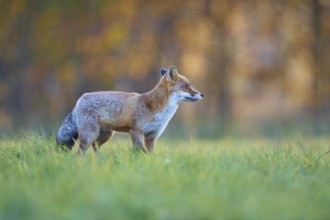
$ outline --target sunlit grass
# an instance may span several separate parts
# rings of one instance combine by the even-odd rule
[[[278,140],[274,139],[241,139],[227,138],[216,141],[198,140],[179,141],[160,139],[154,154],[148,155],[131,152],[129,139],[115,139],[106,144],[101,150],[101,155],[97,158],[90,149],[84,157],[78,157],[72,152],[63,152],[55,148],[54,138],[36,134],[27,134],[23,139],[3,138],[0,143],[0,219],[329,219],[330,215],[330,154],[316,160],[330,148],[329,138],[290,138]]]

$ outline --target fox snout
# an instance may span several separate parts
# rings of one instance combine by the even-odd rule
[[[193,94],[192,96],[199,100],[201,100],[204,96],[204,94],[200,93],[195,93],[197,94]]]
[[[181,94],[183,98],[183,100],[181,101],[188,102],[196,102],[201,100],[201,98],[202,100],[204,96],[205,95],[195,89],[191,86],[190,85],[188,86],[182,90]]]
[[[189,96],[185,96],[185,98],[186,100],[184,101],[193,101],[191,102],[200,101],[202,98],[203,100],[204,94],[201,93],[193,88],[190,89],[192,90],[189,94]]]

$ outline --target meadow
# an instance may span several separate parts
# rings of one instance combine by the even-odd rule
[[[132,151],[128,138],[115,138],[102,147],[100,157],[96,157],[90,148],[84,157],[78,157],[72,152],[64,152],[55,148],[54,137],[41,134],[27,133],[23,138],[3,137],[0,141],[0,219],[170,219],[330,219],[330,154],[325,153],[330,150],[330,139],[326,137],[249,138],[238,138],[230,137],[217,140],[206,140],[200,139],[178,140],[160,138],[154,153],[149,155]]]

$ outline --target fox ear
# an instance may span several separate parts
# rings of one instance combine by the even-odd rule
[[[167,70],[166,68],[161,68],[160,71],[161,76],[164,76],[166,74]]]
[[[166,77],[168,81],[175,80],[177,79],[178,73],[177,68],[175,66],[171,66],[167,71]]]

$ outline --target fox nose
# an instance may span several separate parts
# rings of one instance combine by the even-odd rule
[[[200,93],[202,94],[200,94],[203,99],[204,95],[205,94]]]

